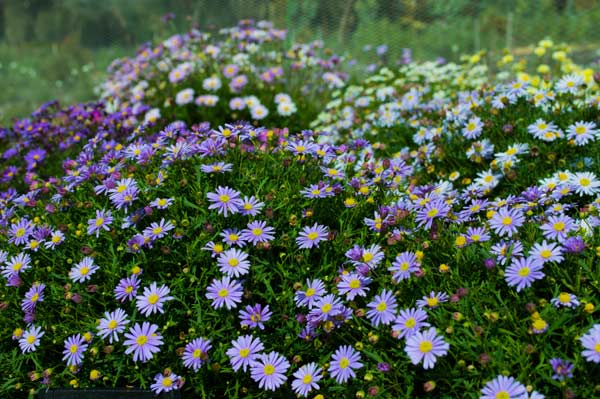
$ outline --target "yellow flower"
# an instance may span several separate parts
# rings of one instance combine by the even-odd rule
[[[595,308],[594,304],[590,303],[586,303],[584,307],[584,311],[590,314],[594,312]]]
[[[550,67],[546,64],[540,64],[537,69],[537,72],[541,74],[546,74],[550,72]]]
[[[543,47],[536,47],[534,50],[535,55],[537,55],[539,57],[543,56],[546,52],[546,49]]]
[[[90,375],[89,376],[90,380],[94,381],[100,378],[101,374],[98,370],[94,369],[90,371]]]

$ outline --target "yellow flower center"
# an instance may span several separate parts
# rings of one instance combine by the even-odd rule
[[[256,228],[252,229],[252,234],[255,236],[260,236],[263,232],[264,231],[260,228]]]
[[[553,227],[555,231],[559,231],[559,232],[564,230],[566,226],[565,227],[565,223],[561,222],[557,222],[553,224]]]
[[[239,239],[239,235],[235,234],[233,234],[233,233],[229,235],[229,240],[233,242],[238,241]]]
[[[309,240],[313,240],[313,241],[318,238],[318,233],[316,232],[312,232],[308,234],[307,237]]]
[[[539,331],[541,331],[545,329],[547,325],[546,321],[540,318],[540,319],[535,320],[533,323],[533,328]]]
[[[269,376],[275,373],[275,368],[273,365],[269,364],[267,365],[265,365],[263,371],[265,375]]]
[[[12,267],[12,270],[15,271],[19,271],[22,267],[23,266],[22,262],[15,262]]]
[[[587,178],[586,179],[585,177],[580,179],[580,185],[584,187],[586,187],[590,185],[591,181]]]
[[[132,293],[134,288],[134,287],[130,285],[131,286],[127,286],[125,289],[125,292],[128,293]]]
[[[159,199],[157,202],[159,206],[165,206],[167,204],[167,200],[165,199]]]
[[[362,256],[363,263],[364,262],[370,262],[374,257],[374,255],[373,254],[369,252],[365,252]]]
[[[569,303],[571,299],[570,295],[568,293],[562,292],[559,296],[558,298],[561,303]]]
[[[239,264],[239,263],[238,259],[234,258],[230,258],[228,262],[229,266],[233,267],[237,267]]]
[[[37,302],[39,298],[39,294],[38,293],[34,293],[36,294],[33,294],[30,301],[33,302]]]
[[[159,299],[159,297],[156,293],[152,293],[148,298],[148,303],[152,304],[152,305],[157,303]]]
[[[24,228],[18,228],[15,234],[16,237],[18,238],[23,237],[26,231]]]
[[[162,386],[164,387],[168,387],[172,386],[173,382],[171,378],[167,377],[165,377],[162,381]]]
[[[96,221],[95,223],[96,227],[100,227],[104,222],[104,219],[101,217],[99,217]]]
[[[472,241],[477,242],[479,241],[481,237],[479,237],[481,236],[477,234],[473,234],[471,237]]]
[[[72,345],[71,345],[69,350],[72,354],[76,353],[78,349],[78,345],[74,344]]]
[[[312,297],[316,292],[317,291],[313,288],[309,288],[309,290],[308,288],[305,294],[306,297]]]
[[[137,337],[135,342],[136,342],[137,345],[142,346],[146,344],[148,340],[148,337],[145,335],[141,335]]]
[[[587,130],[584,126],[577,126],[575,129],[576,134],[579,135],[585,134]]]
[[[60,236],[56,235],[55,234],[52,238],[52,242],[55,243],[56,243],[60,242],[61,238]]]
[[[432,342],[430,341],[422,341],[419,345],[419,351],[422,353],[426,353],[430,352],[433,348]]]
[[[471,122],[467,124],[467,130],[471,131],[475,129],[476,127],[475,123]]]
[[[415,318],[411,317],[405,321],[405,327],[413,329],[416,325],[416,321]]]
[[[227,203],[230,199],[230,197],[228,195],[224,194],[220,195],[219,198],[220,202]]]
[[[203,353],[201,349],[197,348],[198,349],[195,349],[192,355],[195,358],[201,358],[201,357]]]
[[[80,274],[84,276],[88,274],[89,272],[89,268],[85,266],[82,266],[80,270]]]
[[[310,384],[313,380],[313,379],[312,375],[308,374],[306,374],[302,379],[303,384]]]
[[[218,296],[222,298],[227,297],[228,295],[228,290],[227,288],[223,288],[218,291]]]
[[[547,259],[551,257],[552,256],[552,252],[548,249],[545,249],[540,252],[540,256],[545,259]]]
[[[163,228],[159,226],[156,227],[152,230],[154,235],[157,235],[163,232]]]
[[[243,358],[244,358],[248,357],[250,353],[250,349],[248,348],[244,348],[239,351],[239,356]]]
[[[326,303],[326,304],[322,306],[321,311],[326,314],[332,309],[332,304],[328,303]]]
[[[506,226],[511,225],[513,221],[513,219],[511,217],[507,216],[502,219],[502,224]]]
[[[112,330],[116,328],[118,324],[116,320],[112,319],[114,320],[110,320],[110,322],[108,324],[108,328]]]
[[[511,148],[506,151],[507,156],[508,155],[513,155],[517,153],[517,149],[515,148]]]
[[[436,216],[439,212],[440,211],[436,208],[433,208],[427,212],[427,216],[430,218],[432,218]]]
[[[518,275],[521,277],[526,277],[530,274],[530,270],[529,267],[523,267],[518,271]]]
[[[349,286],[352,289],[356,289],[360,287],[360,281],[358,279],[354,279],[350,281]]]
[[[439,303],[439,301],[437,297],[432,297],[434,298],[427,298],[427,305],[431,307],[437,306]]]
[[[510,399],[510,396],[508,392],[504,390],[501,391],[500,391],[495,395],[495,399]]]
[[[545,123],[542,123],[538,124],[538,129],[543,130],[547,129],[547,126],[549,126]]]
[[[388,306],[387,305],[384,301],[382,301],[377,305],[376,309],[378,312],[382,312],[386,310]]]
[[[29,335],[26,340],[27,343],[31,345],[32,344],[35,342],[36,337],[33,335]]]
[[[600,354],[600,343],[597,343],[594,347],[595,352]]]
[[[341,359],[339,363],[339,368],[341,369],[345,369],[349,367],[350,362],[348,358],[346,357],[345,357]]]

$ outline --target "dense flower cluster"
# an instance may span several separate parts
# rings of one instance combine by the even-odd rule
[[[241,121],[212,125],[189,114],[165,124],[167,104],[206,106],[220,90],[243,91],[241,74],[264,81],[258,93],[272,95],[268,85],[287,70],[264,60],[246,65],[231,53],[271,57],[263,46],[284,36],[269,26],[245,23],[222,33],[230,38],[216,43],[200,31],[173,37],[156,47],[143,48],[134,60],[120,60],[105,87],[107,97],[127,108],[113,114],[103,105],[40,112],[4,131],[12,166],[18,171],[36,170],[17,186],[6,180],[0,200],[0,266],[3,280],[0,313],[5,335],[0,352],[0,371],[9,377],[1,392],[52,387],[136,385],[161,393],[179,389],[185,394],[227,397],[344,397],[424,395],[430,392],[473,398],[550,398],[573,392],[589,398],[598,394],[594,378],[600,370],[600,324],[595,314],[600,250],[599,87],[585,70],[574,70],[559,78],[519,76],[508,82],[489,84],[481,68],[471,65],[409,64],[395,72],[388,69],[340,92],[313,124],[320,129],[267,128]],[[42,144],[45,132],[56,132],[41,151],[29,157],[27,148]],[[311,58],[303,49],[291,56],[292,63]],[[30,125],[45,124],[38,136],[25,133]],[[289,96],[279,95],[277,102],[292,108]],[[171,86],[158,94],[163,73]],[[238,117],[230,101],[226,119]],[[86,127],[77,144],[70,139]],[[47,171],[32,160],[48,163]]]

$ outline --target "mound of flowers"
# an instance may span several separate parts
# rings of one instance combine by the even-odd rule
[[[29,193],[36,204],[25,206],[9,196],[3,205],[11,210],[2,239],[3,329],[14,338],[2,342],[2,374],[8,376],[5,392],[60,386],[141,386],[159,392],[181,389],[183,393],[233,397],[304,396],[344,397],[462,392],[463,397],[493,397],[504,391],[508,397],[524,397],[532,385],[531,397],[556,396],[566,389],[587,397],[596,393],[593,376],[598,372],[600,329],[592,317],[598,288],[596,214],[599,183],[594,173],[550,169],[539,183],[520,192],[517,185],[504,186],[503,196],[492,199],[495,187],[464,187],[448,179],[432,184],[418,153],[402,153],[390,158],[377,158],[371,145],[363,139],[340,145],[320,143],[319,132],[263,129],[240,122],[212,129],[205,123],[190,127],[178,121],[157,132],[132,132],[122,147],[104,145],[109,139],[94,138],[75,159],[64,163],[65,173],[44,190]]]
[[[305,121],[314,118],[320,110],[329,93],[335,88],[342,87],[347,76],[340,68],[341,58],[323,49],[323,43],[317,41],[307,44],[294,44],[288,48],[285,42],[287,31],[273,28],[270,22],[245,20],[237,26],[212,33],[193,30],[186,34],[177,34],[156,45],[147,45],[141,48],[135,57],[115,60],[109,69],[109,77],[99,88],[102,98],[119,107],[131,107],[135,109],[141,105],[149,106],[148,118],[178,119],[190,122],[202,120],[220,123],[242,119],[257,121],[266,126],[286,126],[292,129],[301,129],[305,127]]]

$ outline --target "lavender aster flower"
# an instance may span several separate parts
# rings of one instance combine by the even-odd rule
[[[30,328],[24,332],[22,336],[19,339],[19,346],[23,354],[35,351],[37,347],[38,347],[40,343],[40,339],[45,333],[40,329],[42,327],[30,326]]]
[[[120,341],[118,335],[124,331],[125,327],[129,322],[127,315],[124,310],[119,308],[114,311],[109,313],[110,312],[104,312],[104,318],[100,319],[98,327],[99,336],[103,338],[109,337],[109,342],[111,343]]]
[[[595,324],[587,333],[580,338],[580,340],[584,348],[582,355],[587,361],[595,363],[600,363],[600,324]]]
[[[240,214],[247,216],[255,216],[259,214],[265,204],[255,197],[251,196],[249,197],[245,196],[241,201],[240,210]]]
[[[525,217],[520,209],[503,207],[498,210],[493,216],[489,223],[494,232],[500,236],[506,236],[510,237],[517,232],[518,227],[522,226],[525,221]]]
[[[129,330],[125,335],[125,339],[124,344],[127,348],[124,354],[129,354],[133,352],[133,359],[136,363],[139,360],[145,362],[153,358],[154,354],[160,351],[159,345],[160,347],[163,343],[162,338],[157,332],[159,327],[157,325],[146,322],[142,324],[137,323],[132,327]]]
[[[167,233],[175,228],[173,224],[169,221],[167,222],[164,218],[158,223],[154,222],[148,227],[143,231],[143,236],[153,241],[160,238],[165,237]]]
[[[8,242],[17,245],[22,245],[27,243],[29,237],[33,232],[33,224],[28,219],[24,218],[15,224],[12,224],[8,231],[8,235],[9,239]]]
[[[89,257],[85,257],[83,260],[78,263],[70,270],[69,275],[72,281],[82,283],[90,279],[91,277],[99,268],[94,262],[93,258]]]
[[[157,287],[157,283],[153,282],[149,287],[145,287],[143,294],[136,297],[137,301],[136,306],[145,317],[157,312],[164,313],[163,306],[163,302],[173,299],[173,297],[169,296],[170,290],[165,284],[160,287]]]
[[[111,211],[107,212],[103,210],[96,210],[96,217],[92,219],[88,220],[88,225],[87,234],[91,235],[95,233],[96,237],[99,237],[99,234],[102,229],[106,231],[110,231],[109,225],[112,223],[113,219]]]
[[[392,277],[395,283],[405,279],[409,279],[412,273],[420,270],[420,264],[417,259],[415,254],[412,252],[403,252],[397,256],[391,266],[387,269],[393,273]]]
[[[202,365],[208,361],[208,351],[212,348],[211,341],[207,339],[201,338],[197,338],[187,344],[184,351],[183,358],[182,357],[184,366],[193,369],[194,373],[198,371]]]
[[[217,261],[220,271],[230,277],[238,277],[247,274],[251,263],[247,260],[248,254],[242,251],[235,249],[230,249],[220,254]]]
[[[349,378],[355,378],[356,376],[355,370],[363,367],[363,364],[360,362],[361,358],[360,353],[356,352],[350,345],[346,345],[344,346],[340,346],[333,355],[330,364],[329,371],[338,384],[343,384],[347,382]]]
[[[21,303],[21,308],[24,312],[29,313],[34,312],[36,307],[38,303],[44,301],[44,296],[43,292],[46,286],[42,283],[34,282],[31,287],[25,295],[25,297]]]
[[[293,389],[296,394],[302,397],[307,397],[308,393],[313,390],[317,390],[321,387],[317,384],[322,378],[322,369],[315,363],[310,363],[305,365],[304,365],[293,374],[295,378],[291,385]]]
[[[220,280],[214,279],[210,286],[208,287],[206,297],[212,300],[212,306],[216,309],[226,306],[229,309],[235,308],[240,301],[241,303],[242,289],[241,284],[236,280],[231,280],[227,275]]]
[[[226,354],[229,358],[231,364],[234,371],[238,371],[241,367],[244,373],[250,365],[254,362],[258,355],[264,348],[262,343],[259,338],[255,338],[250,335],[244,335],[233,341],[232,342],[233,347],[227,350]]]
[[[356,273],[349,273],[341,275],[341,281],[337,285],[338,290],[339,294],[344,295],[345,293],[347,300],[353,300],[358,295],[364,297],[369,289],[367,286],[372,280],[369,278]]]
[[[218,213],[226,217],[231,214],[235,214],[239,212],[240,207],[242,206],[242,202],[239,197],[241,196],[239,192],[228,187],[219,186],[216,191],[217,192],[207,194],[207,198],[211,203],[207,209],[217,209]]]
[[[530,287],[532,282],[543,278],[545,275],[542,271],[543,265],[530,257],[526,258],[516,258],[506,270],[505,275],[505,279],[509,286],[516,286],[517,293],[526,287]]]
[[[173,373],[168,373],[170,374],[166,376],[160,373],[155,375],[154,383],[150,385],[151,390],[157,395],[163,392],[169,392],[178,389],[179,376]]]
[[[545,239],[542,243],[535,243],[530,251],[529,257],[542,264],[549,262],[555,262],[560,263],[564,258],[562,255],[562,247],[555,243],[547,243]]]
[[[419,308],[427,307],[434,308],[438,307],[440,303],[446,302],[448,300],[448,296],[446,293],[438,292],[431,291],[429,296],[424,296],[420,301],[419,299],[416,303]]]
[[[384,289],[380,295],[376,295],[372,301],[366,306],[370,309],[367,312],[367,316],[374,327],[376,327],[382,324],[387,325],[394,321],[397,304],[396,299],[391,291]]]
[[[574,365],[570,361],[557,358],[552,358],[549,362],[554,372],[552,378],[559,381],[563,381],[566,378],[573,378],[573,373]]]
[[[246,326],[252,329],[257,327],[264,330],[264,326],[263,322],[268,321],[272,315],[268,305],[263,308],[260,304],[257,304],[253,306],[248,305],[245,309],[240,311],[239,316],[241,320],[241,325]]]
[[[547,223],[541,225],[540,227],[543,232],[545,238],[550,239],[558,240],[562,241],[566,239],[569,232],[573,231],[575,226],[573,219],[565,215],[562,214],[554,216],[549,216]]]
[[[427,314],[422,308],[411,308],[407,309],[402,309],[396,318],[392,327],[392,331],[398,332],[398,340],[404,337],[409,338],[417,332],[423,327],[429,327],[430,323],[424,322],[427,318]]]
[[[247,224],[247,229],[242,230],[241,235],[242,239],[255,245],[259,243],[263,243],[268,242],[274,239],[274,235],[272,234],[276,231],[271,227],[266,225],[266,222],[262,221],[254,221]]]
[[[443,337],[438,336],[435,328],[432,327],[425,331],[415,333],[406,339],[405,351],[411,360],[411,362],[415,365],[422,361],[423,361],[423,369],[429,369],[434,367],[437,357],[446,355],[450,345],[444,341]]]
[[[311,227],[305,226],[299,234],[300,235],[296,238],[296,242],[299,248],[304,249],[308,248],[319,247],[319,242],[327,240],[328,232],[328,228],[325,226],[319,225],[316,223]]]
[[[493,380],[488,382],[481,391],[482,395],[479,399],[496,399],[500,398],[507,399],[527,399],[528,395],[525,387],[511,376],[507,377],[501,375]]]
[[[306,291],[298,290],[295,294],[295,301],[297,306],[302,306],[313,307],[316,302],[326,293],[325,285],[324,282],[319,279],[311,280],[306,279],[307,287]]]
[[[580,305],[578,298],[574,295],[566,292],[562,292],[556,297],[551,299],[551,303],[558,308],[563,307],[574,308]]]
[[[279,387],[287,381],[285,374],[291,364],[283,356],[276,352],[269,352],[271,353],[259,355],[251,365],[251,376],[253,380],[259,383],[259,388],[263,388],[267,390],[275,391]]]
[[[116,299],[123,303],[126,300],[132,300],[136,296],[138,287],[139,287],[139,282],[136,275],[129,276],[131,277],[121,279],[118,284],[114,291]]]
[[[70,337],[65,340],[64,344],[65,350],[63,351],[64,357],[61,359],[67,361],[67,366],[77,366],[81,364],[83,360],[83,354],[87,349],[88,346],[85,340],[81,335],[82,334],[78,334]]]

